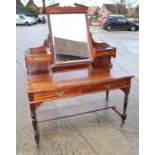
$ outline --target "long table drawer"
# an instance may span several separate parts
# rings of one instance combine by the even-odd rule
[[[69,96],[77,96],[83,94],[84,90],[85,89],[81,86],[77,87],[75,87],[67,88],[59,89],[55,91],[39,92],[33,94],[33,97],[36,102],[37,99],[37,101],[41,100],[52,99],[63,98]]]
[[[123,87],[128,86],[128,80],[124,79],[125,80],[120,80],[112,82],[101,83],[99,84],[93,84],[88,86],[87,85],[85,89],[86,93],[91,92],[95,92],[104,90],[108,90],[112,89],[119,88]]]

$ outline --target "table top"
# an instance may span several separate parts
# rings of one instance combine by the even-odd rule
[[[83,85],[93,84],[97,83],[113,81],[126,78],[130,78],[133,77],[133,76],[123,69],[117,66],[115,66],[111,68],[104,68],[106,69],[101,68],[97,68],[89,67],[64,70],[57,71],[52,73],[53,72],[47,73],[37,74],[29,75],[27,78],[27,89],[28,93],[35,92],[39,92],[46,91],[55,90],[59,88],[64,88],[74,86],[72,87]]]

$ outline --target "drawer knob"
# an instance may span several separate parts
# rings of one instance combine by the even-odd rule
[[[107,89],[111,88],[111,84],[106,84],[108,85],[104,85],[104,88],[108,88]]]
[[[57,96],[61,96],[65,93],[63,92],[57,92],[56,94]]]

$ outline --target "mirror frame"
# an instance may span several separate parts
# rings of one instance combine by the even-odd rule
[[[49,36],[50,42],[50,50],[53,56],[53,61],[52,68],[61,67],[70,66],[87,65],[91,63],[92,63],[93,59],[93,54],[92,49],[93,51],[92,41],[89,30],[89,26],[87,14],[88,7],[85,6],[80,4],[74,3],[75,6],[59,6],[59,3],[53,5],[52,6],[46,7],[45,11],[47,15],[48,19]],[[86,60],[81,60],[65,62],[64,63],[56,64],[55,55],[54,47],[53,43],[52,30],[52,23],[50,19],[50,14],[78,14],[80,13],[85,15],[86,23],[87,34],[88,42],[88,46],[90,54],[90,58]]]

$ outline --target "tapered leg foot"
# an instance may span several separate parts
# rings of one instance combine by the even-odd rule
[[[121,116],[122,122],[121,121],[121,126],[122,128],[124,124],[126,119],[127,115],[123,115]]]
[[[37,145],[39,144],[39,138],[40,140],[39,133],[37,124],[36,117],[34,110],[32,113],[31,111],[32,123],[34,130],[34,138]]]
[[[123,126],[125,122],[127,115],[126,116],[126,111],[128,103],[128,97],[130,89],[130,87],[125,88],[121,89],[123,90],[125,94],[124,98],[123,111],[122,115],[121,116],[122,121],[121,126]]]
[[[34,136],[36,144],[38,145],[39,144],[39,140],[40,140],[38,131],[35,131],[35,136]]]

